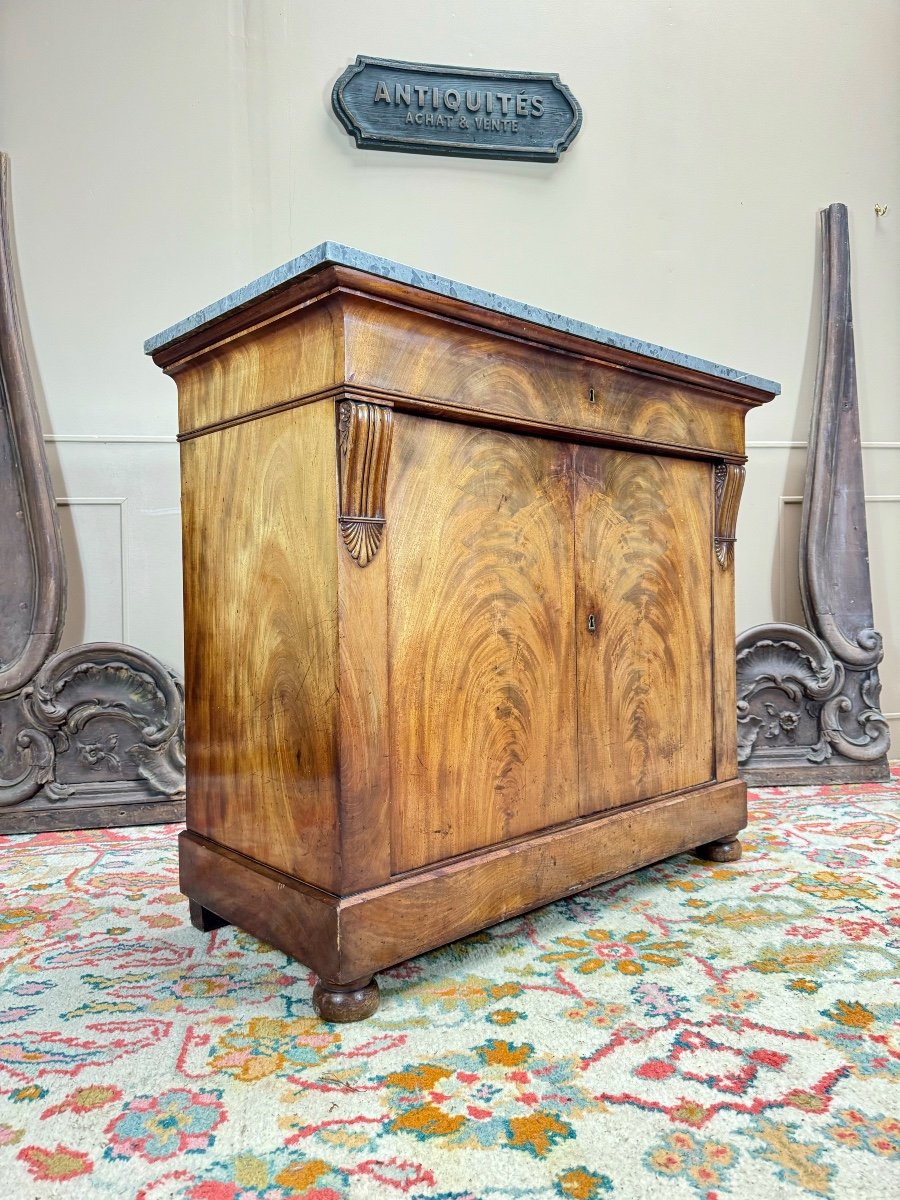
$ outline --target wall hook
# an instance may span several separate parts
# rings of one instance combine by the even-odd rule
[[[884,205],[875,203],[874,210],[877,217],[881,217],[887,214],[889,206],[885,204]]]

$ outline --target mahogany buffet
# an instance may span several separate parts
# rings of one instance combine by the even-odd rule
[[[377,1009],[377,971],[530,909],[685,850],[720,863],[738,858],[747,802],[736,764],[733,541],[743,477],[745,413],[778,394],[778,384],[614,334],[332,243],[327,243],[148,341],[146,350],[177,381],[182,465],[187,714],[187,828],[180,838],[181,885],[199,930],[233,922],[316,971],[315,1009],[326,1020],[358,1020]]]

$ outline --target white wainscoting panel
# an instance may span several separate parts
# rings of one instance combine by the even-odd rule
[[[67,561],[69,604],[63,646],[96,640],[124,641],[147,651],[180,671],[183,667],[178,446],[173,437],[140,437],[58,434],[45,436],[45,445],[56,492]]]
[[[58,497],[56,499],[67,569],[67,611],[62,643],[64,647],[87,641],[128,641],[127,587],[125,577],[127,559],[126,526],[126,497]]]

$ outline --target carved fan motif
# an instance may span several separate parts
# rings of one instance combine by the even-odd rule
[[[738,647],[738,700],[746,700],[764,688],[775,686],[797,702],[804,694],[811,698],[827,697],[843,680],[843,669],[835,662],[822,643],[808,634],[803,638],[792,638],[789,633],[783,638],[764,637],[746,642],[747,634],[741,636],[746,648]],[[776,627],[761,627],[771,631]],[[788,626],[784,626],[785,632],[792,629]]]
[[[380,545],[384,526],[384,520],[370,520],[341,518],[340,522],[344,543],[352,557],[359,563],[360,567],[365,567],[374,557]]]

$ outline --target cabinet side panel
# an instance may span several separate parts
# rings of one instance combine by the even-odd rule
[[[187,822],[190,829],[265,864],[330,890],[336,882],[337,738],[336,511],[334,406],[324,401],[209,434],[182,444],[186,668]]]
[[[702,463],[579,446],[576,450],[577,628],[581,812],[589,813],[694,786],[714,777],[711,593],[712,499],[710,466]]]
[[[288,402],[333,385],[343,377],[343,340],[341,315],[332,304],[324,300],[273,321],[262,329],[249,328],[170,369],[178,383],[179,430],[183,433]]]
[[[384,489],[391,462],[392,414],[388,408],[345,401],[338,404],[341,514],[338,555],[340,708],[341,894],[385,883],[390,879],[390,750],[388,736],[390,710],[387,629],[387,567],[393,512],[383,507]]]
[[[388,609],[390,672],[392,863],[398,873],[577,817],[573,607],[574,589],[571,448],[560,443],[397,414],[387,495]]]

